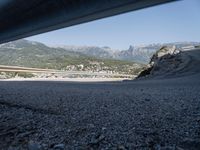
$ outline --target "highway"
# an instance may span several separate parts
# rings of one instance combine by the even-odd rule
[[[16,66],[12,66],[0,65],[0,72],[15,72],[19,73],[17,72],[32,73],[45,73],[50,74],[67,75],[81,75],[98,76],[112,76],[129,77],[133,77],[133,75],[122,74],[114,73],[98,72],[82,71],[65,71],[49,69],[34,68],[22,67]]]

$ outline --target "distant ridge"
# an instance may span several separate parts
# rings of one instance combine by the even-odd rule
[[[102,50],[100,48],[92,49],[87,49],[94,55],[92,56],[87,55],[82,52],[76,51],[73,49],[68,50],[61,48],[55,48],[49,47],[41,43],[25,40],[20,40],[12,42],[0,45],[0,65],[15,66],[27,67],[36,68],[51,69],[71,71],[80,71],[105,72],[110,73],[129,74],[134,75],[139,73],[144,65],[137,63],[123,60],[116,60],[106,57],[106,50],[104,56],[96,58],[94,53],[102,54]]]
[[[128,49],[126,50],[115,50],[108,47],[104,47],[86,46],[55,46],[58,48],[62,48],[68,51],[72,51],[81,53],[88,56],[93,56],[99,58],[106,58],[119,60],[123,60],[141,63],[144,64],[148,64],[149,61],[153,54],[162,47],[165,46],[175,46],[178,48],[186,47],[187,46],[191,46],[200,45],[200,42],[173,42],[175,43],[151,44],[147,45],[137,46],[130,45]]]

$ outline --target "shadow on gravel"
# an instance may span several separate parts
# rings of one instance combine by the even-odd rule
[[[178,63],[175,72],[171,70],[166,78],[153,79],[147,78],[144,80],[134,80],[134,82],[95,82],[90,83],[47,81],[0,81],[0,149],[30,149],[33,147],[36,149],[116,149],[120,150],[131,149],[136,149],[169,150],[182,149],[199,150],[200,148],[200,88],[200,82],[198,74],[200,71],[199,62],[200,50],[182,52],[185,59],[188,60],[183,68],[183,62]],[[176,59],[172,58],[163,62],[164,65],[174,64],[177,65]],[[162,68],[159,72],[163,73]]]

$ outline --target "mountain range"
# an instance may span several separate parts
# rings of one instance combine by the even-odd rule
[[[56,48],[62,48],[68,51],[72,51],[81,53],[88,56],[92,56],[98,58],[103,58],[112,59],[123,60],[141,63],[144,64],[148,64],[149,61],[153,54],[162,47],[165,46],[175,46],[178,48],[186,47],[187,46],[191,46],[200,45],[200,43],[196,42],[173,42],[175,43],[153,44],[146,45],[140,46],[132,46],[131,44],[127,50],[114,50],[108,47],[104,47],[86,46],[56,46]]]
[[[17,41],[11,42],[4,44],[0,44],[0,64],[3,65],[21,66],[26,67],[44,68],[49,69],[65,70],[72,71],[95,71],[99,72],[102,71],[112,73],[135,74],[139,73],[144,65],[137,63],[128,61],[120,60],[109,59],[108,57],[96,57],[87,55],[81,52],[75,51],[72,49],[68,50],[61,48],[55,48],[47,46],[41,43],[25,40],[19,40]],[[103,53],[99,47],[99,53]],[[91,51],[95,52],[93,49]]]
[[[179,49],[188,46],[200,45],[200,43],[194,42],[183,42],[175,43],[157,44],[153,44],[142,46],[131,46],[126,50],[114,50],[108,47],[82,46],[62,46],[50,47],[42,43],[25,40],[17,40],[17,41],[6,43],[0,45],[0,65],[9,65],[29,67],[43,68],[63,70],[78,71],[104,71],[118,73],[132,74],[136,74],[140,72],[148,63],[153,54],[163,46],[174,46]]]

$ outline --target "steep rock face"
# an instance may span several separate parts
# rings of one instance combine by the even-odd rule
[[[138,47],[130,46],[128,50],[125,50],[119,51],[115,57],[116,59],[127,60],[131,61],[136,60],[134,61],[142,63],[146,64],[150,61],[149,60],[155,51],[161,47],[159,46],[150,46]]]
[[[158,50],[155,54],[153,54],[152,58],[151,56],[150,65],[154,66],[153,65],[155,64],[156,66],[161,60],[162,62],[164,58],[164,61],[166,57],[172,56],[177,54],[180,53],[180,50],[177,49],[176,46],[174,46],[170,47],[164,46]]]
[[[108,47],[104,47],[86,46],[58,46],[68,51],[72,51],[81,53],[88,56],[91,56],[99,58],[107,58],[111,59],[122,60],[147,64],[149,61],[154,52],[162,46],[158,44],[154,45],[142,46],[135,47],[131,45],[130,45],[129,49],[125,50],[115,50]]]
[[[172,74],[170,75],[177,74],[175,73],[182,68],[180,67],[185,65],[183,64],[187,61],[182,59],[184,58],[183,57],[181,53],[181,50],[176,48],[176,46],[168,47],[170,46],[164,46],[156,52],[152,57],[148,66],[144,71],[142,71],[138,77],[151,76],[166,76]]]
[[[180,55],[180,50],[176,49],[176,47],[175,46],[169,47],[163,46],[165,47],[163,47],[153,55],[150,62],[150,66],[152,66],[151,74],[154,75],[161,75],[170,73],[174,72],[177,68],[179,68],[180,63],[182,63],[182,59]]]

